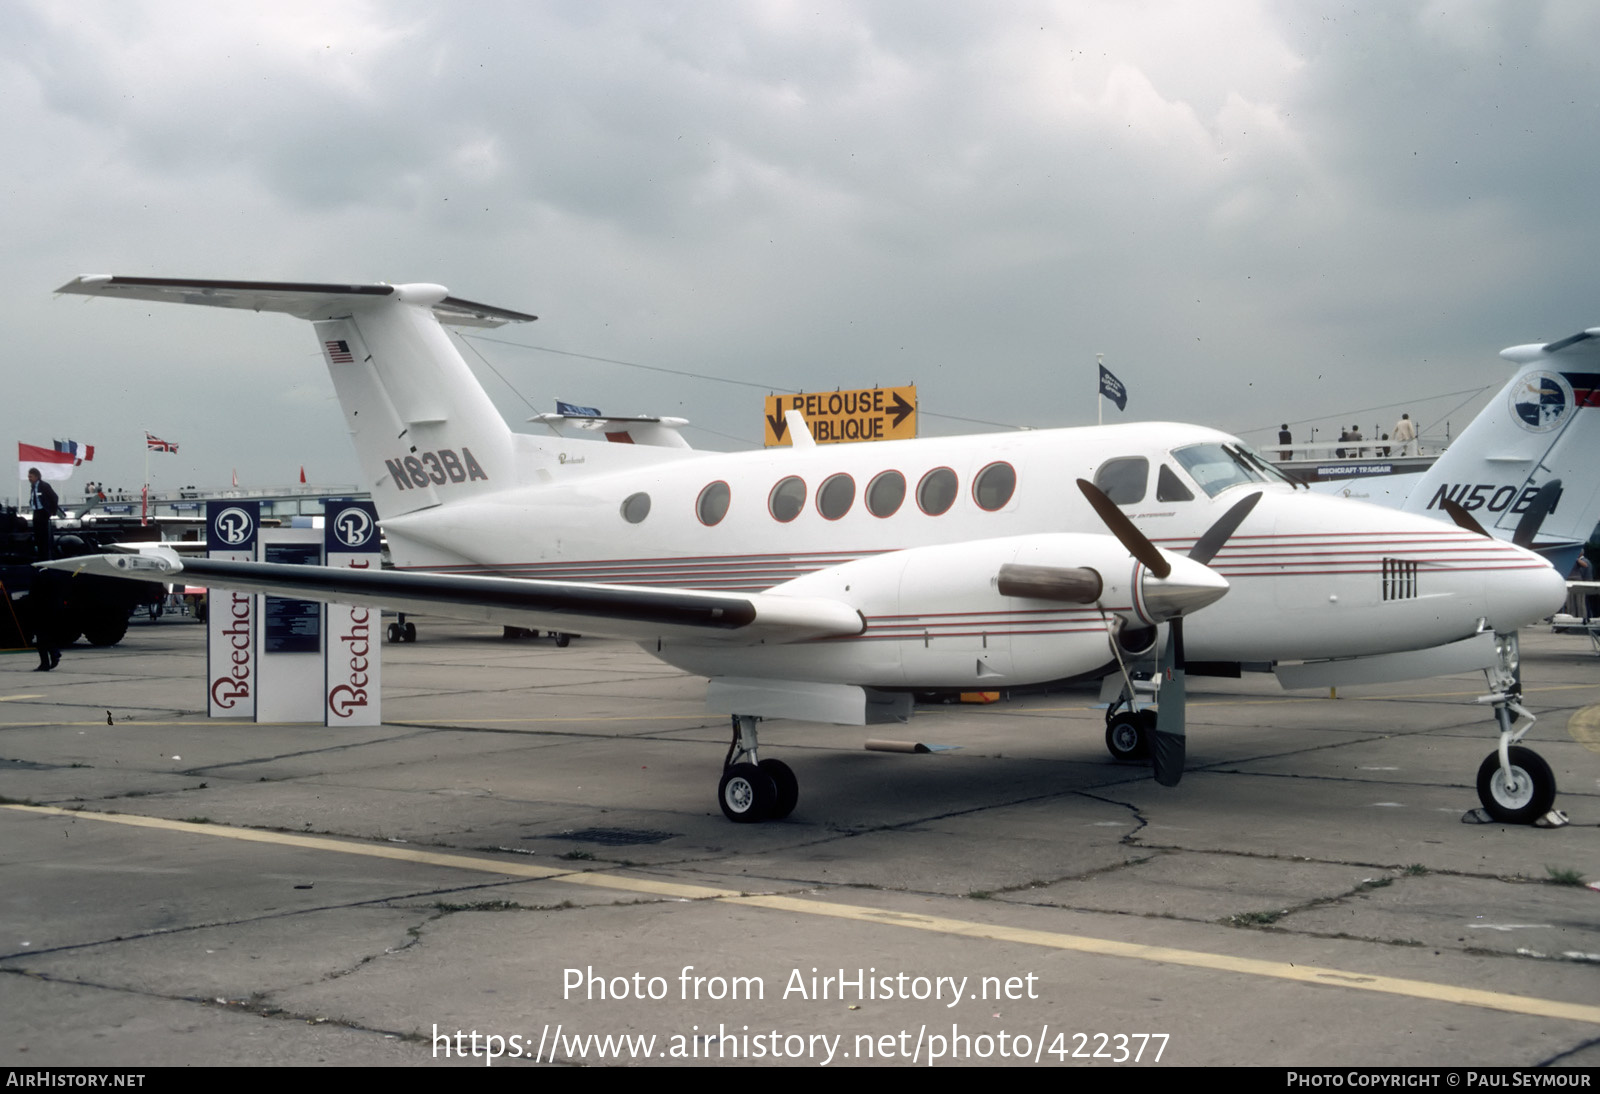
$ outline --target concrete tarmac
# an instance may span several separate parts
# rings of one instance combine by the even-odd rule
[[[1190,681],[1189,773],[1174,790],[1107,756],[1094,693],[1062,690],[986,706],[922,705],[910,725],[864,729],[763,722],[763,753],[789,762],[800,779],[800,806],[782,823],[731,825],[714,800],[729,727],[703,710],[703,684],[618,641],[508,642],[486,628],[421,619],[418,644],[384,647],[384,726],[360,731],[206,720],[202,627],[171,620],[134,626],[116,649],[69,648],[55,673],[34,673],[31,652],[0,657],[0,1059],[10,1065],[494,1064],[857,1064],[1586,1066],[1600,1065],[1600,891],[1600,721],[1600,665],[1584,639],[1528,631],[1522,640],[1527,704],[1540,718],[1527,740],[1554,768],[1570,826],[1554,829],[1467,823],[1478,766],[1495,742],[1481,674],[1322,693],[1283,693],[1271,678]],[[865,751],[869,735],[957,746],[928,756]]]

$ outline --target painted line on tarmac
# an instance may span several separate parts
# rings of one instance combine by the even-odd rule
[[[393,845],[361,843],[330,838],[179,821],[127,814],[108,814],[43,806],[5,805],[15,812],[89,820],[213,837],[381,858],[504,876],[533,878],[619,891],[757,907],[788,913],[852,920],[959,937],[1009,943],[1351,989],[1526,1015],[1600,1025],[1600,1007],[1344,970],[1119,941],[772,894],[752,895],[733,890],[621,876],[602,872],[580,872]]]
[[[1588,750],[1600,753],[1600,703],[1579,710],[1572,715],[1567,726],[1570,736]]]

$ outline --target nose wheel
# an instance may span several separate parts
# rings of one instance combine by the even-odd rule
[[[1531,824],[1547,814],[1552,808],[1556,793],[1556,782],[1549,765],[1535,752],[1520,745],[1507,748],[1507,765],[1503,767],[1499,751],[1489,753],[1480,767],[1477,777],[1477,789],[1485,811],[1493,818],[1503,823]]]

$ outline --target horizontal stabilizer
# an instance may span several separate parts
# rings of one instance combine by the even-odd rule
[[[480,576],[391,571],[363,571],[332,567],[179,558],[164,551],[137,555],[98,555],[40,563],[41,567],[79,573],[167,583],[174,581],[335,603],[351,603],[455,619],[643,641],[666,638],[734,644],[781,643],[860,634],[865,625],[858,611],[835,600],[774,594],[739,594]]]
[[[536,316],[452,297],[439,286],[375,284],[357,285],[287,282],[147,278],[107,275],[80,276],[60,287],[56,292],[170,303],[183,303],[257,311],[275,311],[314,321],[346,317],[354,307],[388,298],[405,301],[408,297],[432,296],[432,312],[441,323],[457,326],[496,327],[505,323],[534,321]]]

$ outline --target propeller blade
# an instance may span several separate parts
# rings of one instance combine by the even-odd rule
[[[1447,498],[1441,502],[1442,507],[1459,527],[1487,538],[1491,538],[1479,523],[1464,509],[1456,502]]]
[[[1104,492],[1088,481],[1080,478],[1077,482],[1078,487],[1113,536],[1141,563],[1157,578],[1167,578],[1172,568],[1159,551],[1133,524]]]
[[[1261,491],[1245,497],[1235,504],[1198,539],[1189,553],[1189,559],[1208,565],[1250,513],[1262,497]]]
[[[1181,779],[1186,760],[1186,681],[1181,618],[1174,618],[1170,623],[1166,658],[1170,677],[1162,682],[1159,692],[1156,725],[1152,734],[1153,772],[1155,780],[1161,785],[1171,787],[1177,785]]]
[[[1538,531],[1547,515],[1552,511],[1562,492],[1562,480],[1557,478],[1548,481],[1540,488],[1519,522],[1513,534],[1512,541],[1515,545],[1525,548],[1531,548]]]

